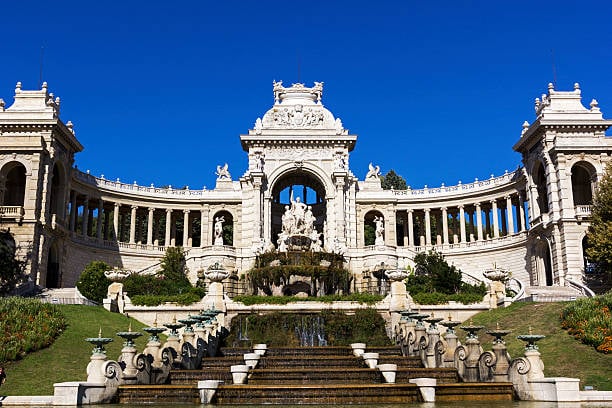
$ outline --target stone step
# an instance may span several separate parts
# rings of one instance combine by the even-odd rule
[[[174,385],[195,385],[198,381],[207,380],[215,380],[222,381],[227,384],[232,384],[232,377],[229,365],[228,367],[210,368],[203,370],[171,370],[169,377],[169,382]]]
[[[300,369],[288,368],[278,368],[256,369],[249,375],[248,384],[274,384],[278,385],[297,384],[353,384],[384,383],[383,378],[381,373],[377,369],[361,368],[328,368],[317,367]]]
[[[416,384],[324,384],[306,385],[273,385],[259,384],[247,385],[223,385],[218,388],[213,402],[220,405],[257,404],[283,405],[288,404],[376,404],[418,402],[420,397]]]
[[[574,300],[580,297],[585,297],[581,293],[571,287],[563,286],[529,286],[525,288],[526,298],[521,299],[537,302],[553,302]]]
[[[455,383],[460,381],[456,368],[406,368],[398,367],[396,374],[396,383],[408,383],[410,379],[419,378],[435,378],[438,384]]]
[[[504,383],[462,383],[438,384],[435,391],[436,395],[436,402],[445,402],[472,401],[476,400],[481,401],[513,401],[513,387],[512,383],[506,382]]]
[[[166,404],[170,406],[177,404],[200,404],[199,390],[196,385],[122,385],[118,387],[118,403],[123,404],[135,405],[140,404]]]

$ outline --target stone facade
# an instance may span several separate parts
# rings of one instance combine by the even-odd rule
[[[43,84],[42,90],[24,91],[18,82],[14,102],[8,109],[0,99],[0,221],[15,234],[21,255],[29,257],[29,274],[38,285],[50,287],[73,286],[86,263],[96,260],[143,273],[156,270],[167,246],[181,245],[186,249],[191,281],[196,282],[197,271],[217,262],[240,274],[247,273],[257,254],[279,246],[285,211],[300,200],[312,215],[312,224],[324,250],[343,253],[355,278],[355,291],[376,269],[409,267],[416,253],[434,248],[475,280],[483,279],[484,270],[496,264],[527,285],[562,286],[581,281],[584,273],[583,241],[589,222],[593,193],[612,152],[612,143],[604,134],[612,122],[604,119],[595,100],[587,108],[582,105],[579,86],[570,92],[557,91],[550,85],[547,93],[536,100],[536,119],[531,125],[526,122],[514,149],[523,155],[523,163],[515,171],[473,183],[416,190],[382,190],[379,178],[379,167],[371,164],[365,180],[361,180],[352,172],[349,158],[358,141],[322,103],[323,84],[283,86],[282,82],[274,82],[274,104],[240,140],[248,162],[247,172],[233,180],[227,164],[217,166],[217,186],[211,190],[156,188],[116,182],[81,172],[74,167],[75,154],[82,150],[70,124],[60,120],[60,102]]]

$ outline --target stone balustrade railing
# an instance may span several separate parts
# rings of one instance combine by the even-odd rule
[[[141,194],[149,196],[153,196],[179,198],[204,198],[212,194],[213,190],[209,190],[205,188],[201,190],[192,190],[188,187],[177,189],[170,187],[164,188],[152,186],[142,186],[135,183],[123,183],[118,180],[114,181],[99,177],[94,176],[88,173],[84,173],[75,169],[72,176],[79,181],[89,185],[123,193],[132,193]]]
[[[464,184],[460,182],[456,185],[450,186],[443,185],[439,187],[431,188],[426,187],[422,189],[390,190],[394,195],[401,196],[424,197],[433,197],[459,193],[463,193],[488,190],[492,187],[501,186],[508,184],[514,181],[522,175],[522,170],[518,167],[515,171],[509,172],[505,172],[502,176],[492,177],[486,180],[475,180],[474,182]]]

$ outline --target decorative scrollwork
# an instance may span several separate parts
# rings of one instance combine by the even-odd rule
[[[515,370],[518,374],[523,375],[527,374],[531,369],[531,364],[528,359],[527,359],[523,357],[520,357],[513,359],[510,365],[510,371],[514,371]]]
[[[497,358],[495,354],[489,351],[485,351],[487,352],[482,353],[480,357],[479,358],[479,363],[481,363],[487,366],[488,367],[493,367],[497,362]]]
[[[457,361],[464,361],[467,357],[467,351],[464,346],[460,345],[455,350],[454,360]]]
[[[147,363],[151,363],[153,359],[154,358],[150,355],[146,355],[141,353],[134,357],[134,366],[140,371],[144,370],[147,366]]]
[[[442,355],[446,353],[447,346],[444,341],[440,340],[435,344],[435,353],[439,355]]]
[[[104,366],[103,368],[105,377],[111,379],[119,379],[121,375],[122,371],[120,364],[115,361],[107,361]]]
[[[428,341],[427,343],[427,339],[425,336],[421,336],[421,337],[419,340],[419,350],[423,350],[427,349]]]

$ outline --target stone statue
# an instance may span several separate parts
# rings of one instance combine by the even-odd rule
[[[366,176],[366,180],[368,179],[375,178],[375,179],[379,178],[380,174],[380,166],[373,166],[373,165],[370,161],[369,166],[369,170]]]
[[[313,231],[315,218],[312,212],[312,206],[308,206],[306,211],[304,215],[304,234],[306,235],[310,235]]]
[[[257,134],[261,134],[262,132],[263,126],[261,118],[257,118],[255,124],[254,129],[255,127],[255,133]]]
[[[295,228],[295,219],[291,210],[289,206],[287,204],[285,207],[285,211],[282,217],[282,227],[283,233],[288,234],[290,234],[294,232]]]
[[[222,246],[223,244],[223,230],[224,216],[220,216],[215,218],[214,231],[214,245]]]
[[[223,167],[219,165],[217,166],[217,170],[215,174],[217,175],[217,180],[231,180],[231,176],[228,170],[228,165],[226,162]]]
[[[294,201],[292,196],[292,194],[290,199],[291,203],[291,212],[294,218],[295,226],[295,231],[291,232],[299,233],[303,233],[304,229],[305,212],[307,208],[306,204],[302,203],[299,196]]]
[[[254,156],[255,166],[255,170],[258,171],[263,171],[264,161],[264,157],[262,153],[258,152],[256,152]]]
[[[383,234],[384,230],[384,220],[382,216],[381,217],[375,216],[374,219],[375,227],[376,225],[375,232],[375,245],[378,246],[383,246],[384,244],[384,238]]]
[[[342,153],[338,153],[336,154],[335,165],[336,169],[343,170],[345,170],[347,166],[346,165],[346,160]]]

